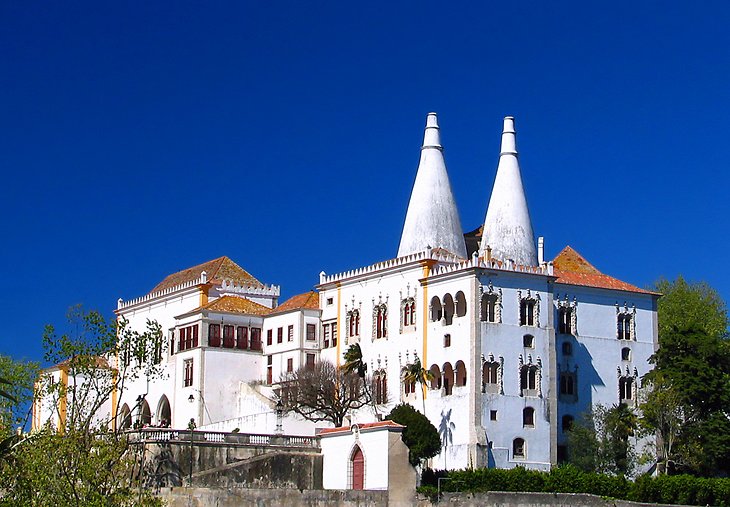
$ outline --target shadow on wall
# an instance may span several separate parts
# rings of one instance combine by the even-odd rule
[[[573,404],[572,415],[577,416],[591,409],[593,405],[593,395],[595,386],[603,387],[605,384],[596,370],[593,365],[593,358],[585,345],[574,337],[571,341],[573,345],[573,352],[572,359],[564,358],[562,362],[561,368],[565,368],[566,364],[570,364],[571,371],[578,364],[577,377],[577,402]]]

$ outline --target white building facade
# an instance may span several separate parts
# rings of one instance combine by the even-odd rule
[[[564,452],[565,430],[593,405],[636,404],[641,376],[649,370],[648,359],[657,346],[657,295],[601,273],[568,246],[551,262],[544,259],[543,241],[534,237],[518,160],[514,118],[505,118],[496,177],[483,227],[464,236],[447,173],[436,114],[427,116],[424,144],[396,258],[337,274],[321,273],[317,291],[301,294],[278,306],[279,287],[264,285],[225,256],[169,276],[146,296],[118,303],[117,315],[142,329],[148,319],[156,320],[166,333],[165,375],[159,381],[134,383],[112,403],[118,424],[154,424],[185,428],[191,418],[198,427],[273,433],[276,383],[283,373],[326,359],[340,365],[348,345],[359,343],[369,373],[378,380],[374,395],[380,415],[401,402],[409,403],[428,417],[442,436],[442,452],[431,461],[434,468],[461,468],[473,466],[551,468]],[[418,362],[433,375],[427,386],[404,384],[402,368]],[[313,434],[315,425],[294,417],[284,418],[285,433]],[[352,423],[369,424],[377,419],[373,409],[352,413]],[[36,424],[48,417],[43,408],[37,408]]]

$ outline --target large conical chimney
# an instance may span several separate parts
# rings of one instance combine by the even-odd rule
[[[441,247],[466,259],[466,248],[458,213],[449,180],[443,155],[443,149],[440,142],[440,133],[436,113],[428,113],[419,165],[408,208],[398,252],[399,257],[423,250],[428,247]]]
[[[522,182],[518,158],[514,125],[514,118],[509,116],[504,118],[499,164],[484,224],[480,253],[486,253],[487,247],[491,248],[492,257],[504,261],[511,259],[517,264],[537,266],[537,259],[534,237],[529,212]]]

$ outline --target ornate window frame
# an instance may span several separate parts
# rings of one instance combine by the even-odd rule
[[[491,352],[486,359],[483,354],[481,357],[482,385],[482,393],[495,394],[503,395],[504,393],[503,381],[504,375],[504,359],[501,355],[496,359]],[[484,374],[484,368],[487,363],[491,366],[496,366],[496,383],[489,383],[485,381]]]
[[[496,323],[502,323],[502,292],[501,287],[495,290],[490,280],[486,292],[483,285],[480,285],[479,290],[480,294],[479,301],[479,319],[481,322]],[[488,300],[490,299],[494,300],[494,320],[488,320]]]
[[[378,339],[387,339],[388,335],[388,314],[387,297],[385,302],[382,301],[382,297],[380,297],[379,301],[376,305],[373,298],[372,327],[372,334],[373,340]]]
[[[540,327],[540,294],[538,293],[533,296],[530,289],[527,289],[525,297],[522,294],[522,290],[517,290],[518,304],[518,319],[519,325],[529,327]],[[528,312],[528,304],[532,304],[532,311],[531,316]],[[529,323],[531,319],[533,323]],[[524,324],[523,321],[523,314],[524,316]]]
[[[400,308],[400,316],[399,331],[401,334],[405,332],[415,331],[416,327],[416,301],[415,297],[407,297],[401,299]]]
[[[522,354],[520,354],[518,364],[518,374],[517,381],[519,396],[524,397],[537,397],[542,398],[542,362],[539,356],[534,363],[531,355],[527,354],[527,359],[526,362]],[[523,390],[522,386],[522,374],[525,369],[529,372],[534,370],[535,380],[535,388],[530,390],[529,386]]]
[[[559,333],[560,329],[561,317],[561,312],[570,312],[569,328],[567,333],[560,333],[576,336],[578,336],[577,323],[577,308],[578,304],[575,295],[571,301],[566,293],[564,296],[564,300],[560,301],[560,295],[556,293],[556,305],[558,325],[556,327]]]
[[[630,309],[626,302],[624,302],[623,311],[620,306],[616,302],[616,338],[620,340],[636,341],[636,307],[634,304]],[[628,320],[628,330],[625,329],[626,320]],[[626,331],[628,331],[628,337],[626,337]],[[622,322],[624,323],[622,327]]]
[[[633,367],[633,372],[627,364],[623,372],[620,366],[617,367],[617,395],[619,402],[634,407],[638,406],[638,377],[639,377],[637,368]],[[630,390],[631,398],[622,398],[622,392],[626,389],[622,386],[627,382],[630,383]]]

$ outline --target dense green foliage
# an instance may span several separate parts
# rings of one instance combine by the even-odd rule
[[[650,360],[655,368],[642,379],[646,388],[643,396],[641,424],[646,431],[659,434],[661,446],[657,451],[657,458],[660,468],[669,472],[684,472],[706,476],[730,474],[730,421],[727,416],[730,411],[730,343],[727,339],[727,311],[724,303],[716,291],[704,283],[690,284],[680,277],[674,282],[658,281],[654,289],[665,294],[659,301],[658,311],[660,347]]]
[[[398,404],[385,418],[406,426],[401,438],[409,449],[409,461],[414,466],[418,465],[424,460],[432,457],[438,454],[441,449],[441,440],[437,430],[425,416],[407,404]]]
[[[623,404],[619,404],[608,408],[597,404],[590,413],[584,414],[583,418],[574,424],[568,434],[568,462],[584,472],[594,472],[618,475],[630,475],[633,471],[636,464],[636,457],[630,439],[635,433],[638,426],[638,418],[631,408]]]
[[[118,507],[136,505],[159,505],[159,501],[138,486],[139,467],[124,433],[116,429],[113,422],[118,416],[110,410],[112,393],[123,394],[125,379],[144,378],[153,379],[162,373],[161,360],[164,343],[159,325],[149,321],[144,332],[131,331],[124,319],[106,321],[102,315],[75,308],[70,313],[69,332],[58,337],[53,327],[48,326],[44,338],[45,358],[67,373],[68,383],[46,372],[35,378],[35,395],[48,406],[55,407],[58,424],[48,423],[41,429],[16,439],[0,461],[0,506],[101,506]],[[22,392],[13,396],[19,402],[25,399]]]
[[[442,491],[484,492],[491,491],[573,493],[584,493],[613,498],[643,502],[655,502],[672,504],[730,506],[730,479],[713,479],[701,478],[685,475],[652,477],[646,476],[639,477],[636,481],[630,481],[621,476],[584,472],[570,465],[555,468],[548,472],[533,471],[518,467],[510,470],[498,469],[476,469],[445,472],[426,470],[422,476],[422,485],[418,492],[428,495],[433,494],[438,477],[448,477],[449,481],[442,481],[441,486]]]

